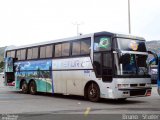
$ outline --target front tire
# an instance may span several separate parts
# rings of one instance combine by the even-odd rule
[[[96,102],[100,100],[100,90],[98,85],[94,83],[91,83],[88,87],[87,93],[88,99],[92,102]]]
[[[160,88],[157,88],[157,91],[160,96]]]
[[[23,81],[22,84],[22,93],[27,94],[28,92],[28,86],[26,81]]]
[[[29,90],[30,94],[35,95],[37,93],[37,89],[35,81],[31,81],[31,83],[29,85]]]

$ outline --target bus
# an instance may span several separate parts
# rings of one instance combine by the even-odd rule
[[[158,56],[158,54],[152,51],[154,54],[151,54],[157,57],[153,57],[149,62],[149,64],[153,64],[155,69],[156,69],[156,71],[157,75],[155,79],[156,79],[157,89],[158,94],[160,95],[160,56]]]
[[[82,35],[70,38],[55,40],[34,44],[16,47],[11,47],[6,49],[5,54],[5,85],[14,85],[16,89],[20,90],[24,93],[36,94],[38,92],[43,92],[50,93],[54,94],[75,95],[83,96],[93,102],[97,101],[101,98],[115,99],[119,99],[124,100],[131,97],[142,97],[151,95],[151,79],[146,62],[148,54],[146,47],[144,38],[135,36],[119,34],[108,32],[98,32],[90,34]]]

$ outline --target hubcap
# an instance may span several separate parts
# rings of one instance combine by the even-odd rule
[[[31,91],[33,94],[34,90],[34,87],[32,85],[31,87]]]
[[[91,97],[95,97],[96,95],[96,90],[93,88],[92,88],[89,93]]]
[[[24,91],[26,91],[27,87],[26,84],[23,84],[22,89]]]

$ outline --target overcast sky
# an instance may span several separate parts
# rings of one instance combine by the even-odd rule
[[[22,45],[34,43],[62,38],[76,36],[76,23],[80,23],[79,29],[80,33],[85,34],[102,31],[106,31],[120,33],[128,34],[128,0],[0,0],[0,46],[18,45]],[[131,34],[141,36],[148,40],[160,40],[160,0],[130,0],[131,6]]]

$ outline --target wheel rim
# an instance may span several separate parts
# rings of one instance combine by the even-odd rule
[[[31,92],[34,93],[35,91],[34,85],[32,83],[31,88]]]
[[[22,91],[26,92],[27,90],[27,85],[24,83],[22,86]]]
[[[91,88],[93,89],[90,89],[89,93],[90,97],[94,98],[95,96],[96,98],[96,93],[97,93],[95,88]]]
[[[36,87],[34,82],[31,82],[30,87],[30,92],[31,94],[35,94],[36,92]]]
[[[95,84],[93,84],[89,87],[88,96],[91,101],[95,100],[93,99],[98,99],[99,95],[98,97],[99,93],[98,95],[98,89]]]

